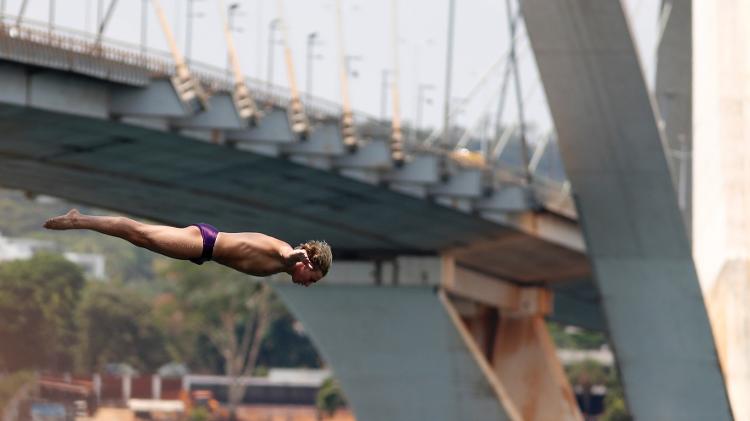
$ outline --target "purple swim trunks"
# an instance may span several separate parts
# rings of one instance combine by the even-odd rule
[[[190,225],[199,227],[203,241],[203,247],[201,256],[198,258],[189,259],[190,261],[199,265],[203,264],[203,263],[212,259],[213,251],[214,246],[219,232],[216,228],[209,224],[201,223]]]

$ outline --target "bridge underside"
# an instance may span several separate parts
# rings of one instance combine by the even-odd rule
[[[444,249],[457,250],[458,259],[472,267],[512,281],[541,283],[587,279],[589,268],[584,254],[495,223],[424,200],[281,159],[220,146],[170,133],[146,129],[106,120],[67,115],[3,103],[0,107],[0,185],[59,197],[175,225],[186,225],[200,221],[214,222],[224,231],[262,231],[294,243],[316,238],[324,238],[335,247],[339,257],[380,257],[398,254],[431,254]],[[475,242],[489,244],[480,250],[459,251]]]

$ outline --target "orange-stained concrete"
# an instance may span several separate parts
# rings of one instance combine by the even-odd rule
[[[582,416],[576,402],[573,392],[555,353],[555,347],[550,338],[542,316],[536,316],[518,318],[500,317],[491,358],[491,363],[496,374],[521,413],[521,417],[526,421],[561,420],[582,420]]]

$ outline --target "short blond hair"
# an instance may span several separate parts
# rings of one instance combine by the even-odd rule
[[[315,268],[320,270],[324,277],[328,272],[332,263],[332,252],[330,246],[324,241],[311,240],[299,245],[297,248],[305,250],[309,259]]]

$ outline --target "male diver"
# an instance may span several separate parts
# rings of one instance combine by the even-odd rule
[[[72,209],[67,214],[52,218],[45,222],[44,227],[53,230],[87,229],[123,239],[135,245],[172,258],[188,260],[199,265],[207,261],[212,260],[241,272],[256,276],[266,276],[283,272],[290,274],[294,283],[307,286],[316,282],[326,275],[332,263],[332,254],[329,245],[322,241],[309,241],[294,248],[285,242],[267,235],[253,232],[237,233],[220,232],[213,226],[203,223],[196,224],[183,228],[146,224],[124,217],[82,215],[78,210]]]

